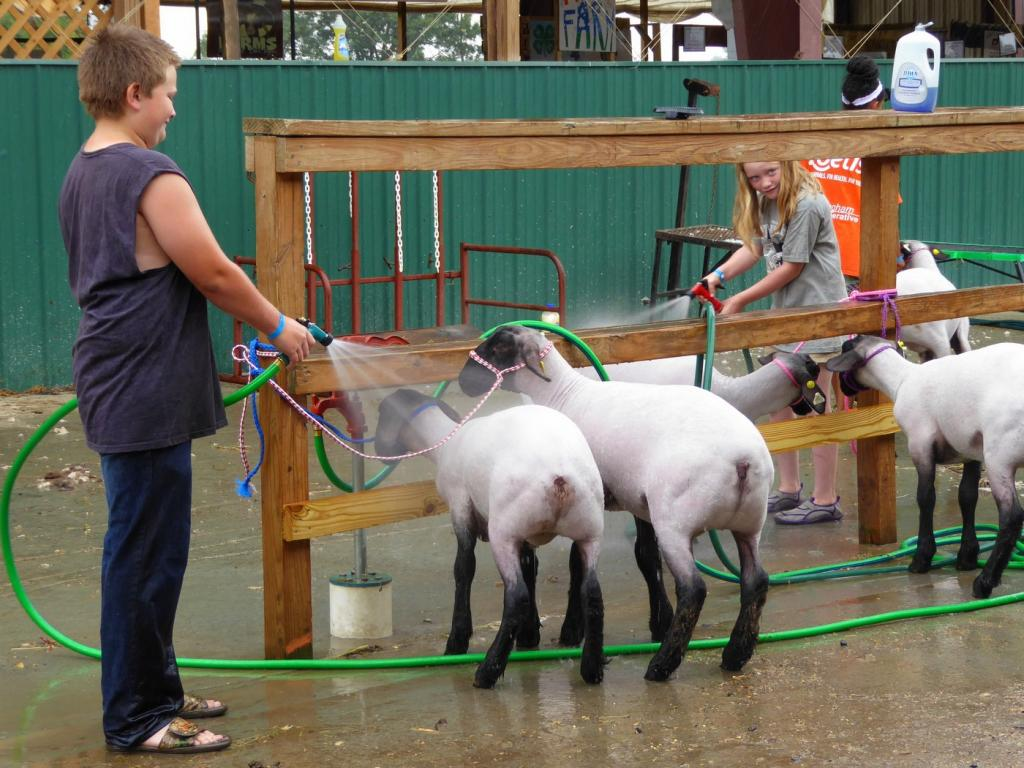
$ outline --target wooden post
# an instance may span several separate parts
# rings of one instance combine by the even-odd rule
[[[112,0],[111,9],[113,21],[139,27],[152,34],[160,36],[159,0]]]
[[[398,54],[396,58],[403,61],[407,59],[408,37],[408,20],[407,3],[401,0],[397,5],[397,38]]]
[[[312,618],[310,553],[308,541],[284,541],[284,504],[306,499],[308,495],[308,451],[305,425],[282,399],[268,392],[260,398],[260,415],[266,435],[265,461],[261,475],[261,515],[263,534],[264,615],[265,653],[267,658],[312,658]],[[254,152],[257,236],[256,261],[256,279],[262,293],[284,313],[294,317],[304,313],[304,211],[302,173],[277,173],[276,162],[278,138],[257,135],[254,139]],[[290,374],[282,373],[280,383],[285,384]]]
[[[860,287],[863,291],[895,288],[896,262],[899,245],[899,157],[881,157],[862,159],[861,220],[873,224],[861,227],[861,256]],[[885,544],[897,541],[895,502],[896,496],[895,471],[895,435],[858,440],[857,458],[859,538],[862,543]],[[858,405],[869,406],[889,401],[880,392],[870,390],[858,395]]]
[[[237,0],[222,0],[224,45],[223,55],[225,60],[237,60],[241,59],[240,44],[240,26]]]
[[[519,0],[484,0],[485,27],[485,49],[486,59],[490,61],[520,61],[520,27]]]

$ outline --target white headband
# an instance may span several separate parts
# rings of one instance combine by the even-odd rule
[[[841,99],[843,104],[856,107],[864,106],[874,101],[881,96],[884,90],[880,80],[878,82],[876,88],[869,94],[855,99],[851,101],[847,99],[845,95],[842,95]]]

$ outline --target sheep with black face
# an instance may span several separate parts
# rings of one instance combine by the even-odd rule
[[[894,401],[894,417],[906,435],[909,452],[918,474],[919,535],[917,549],[909,570],[920,574],[929,571],[936,549],[933,523],[936,464],[964,462],[958,497],[964,527],[956,564],[959,570],[977,569],[979,546],[974,527],[981,463],[985,464],[989,482],[999,515],[999,530],[992,554],[973,584],[974,597],[987,598],[999,581],[1021,531],[1024,515],[1015,488],[1015,472],[1024,462],[1024,401],[1018,388],[1024,376],[1024,345],[1002,343],[916,365],[905,359],[891,343],[876,337],[860,336],[843,344],[842,353],[826,363],[827,369],[841,373],[841,385],[848,396],[867,388],[878,389]]]
[[[446,403],[411,390],[399,390],[382,400],[375,444],[380,456],[396,456],[429,448],[452,435],[436,449],[425,454],[437,464],[436,487],[449,506],[458,547],[454,570],[456,591],[452,625],[445,654],[465,654],[473,628],[469,594],[475,571],[475,540],[488,541],[504,585],[504,607],[499,630],[475,676],[475,686],[490,689],[503,673],[514,642],[521,649],[540,645],[540,626],[535,600],[537,561],[533,549],[560,535],[571,539],[571,601],[582,617],[583,649],[579,672],[587,683],[599,683],[603,676],[603,601],[597,577],[597,565],[603,526],[603,493],[600,475],[589,448],[578,428],[560,412],[537,405],[525,405],[471,420],[452,434],[461,417]]]
[[[651,524],[662,554],[675,580],[677,605],[673,614],[658,573],[645,571],[651,603],[651,632],[662,643],[644,675],[648,680],[665,680],[680,665],[706,596],[706,586],[697,569],[692,552],[693,539],[710,528],[732,531],[741,562],[741,610],[721,660],[724,668],[738,671],[752,656],[769,579],[761,564],[758,549],[773,472],[772,460],[761,434],[749,420],[719,397],[696,387],[591,381],[572,368],[539,332],[518,326],[502,327],[477,347],[460,374],[460,387],[471,397],[488,390],[497,371],[506,371],[502,386],[563,412],[582,430],[600,470],[607,499]],[[562,632],[563,641],[577,640],[571,611]],[[638,557],[642,570],[651,560]]]

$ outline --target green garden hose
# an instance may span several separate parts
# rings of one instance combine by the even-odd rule
[[[72,398],[50,415],[25,443],[6,476],[0,501],[0,539],[5,567],[16,598],[30,619],[47,635],[61,645],[79,654],[96,659],[100,657],[100,650],[78,642],[60,632],[43,617],[29,600],[15,565],[10,536],[10,504],[15,482],[30,454],[57,423],[77,407],[77,399]],[[250,670],[375,670],[456,665],[482,662],[486,654],[469,654],[379,659],[288,659],[282,660],[177,658],[179,667],[199,669]],[[898,620],[966,612],[1024,601],[1024,592],[945,606],[935,606],[895,611],[809,627],[759,634],[758,641],[764,643],[805,638]],[[505,324],[524,325],[557,333],[577,345],[594,365],[602,379],[607,380],[607,373],[592,351],[575,335],[559,326],[531,320]],[[534,661],[579,658],[581,648],[560,648],[532,651],[517,651],[510,654],[510,661]],[[225,398],[225,405],[234,404],[254,391],[279,371],[281,363],[275,362],[250,383]],[[654,653],[661,645],[657,643],[605,646],[604,653],[609,656]],[[688,650],[703,650],[725,647],[729,637],[690,640]],[[777,579],[787,576],[789,583],[818,572],[844,567],[840,565],[806,569],[777,575]],[[911,550],[905,544],[898,552],[859,562],[872,563],[905,555]],[[720,574],[727,580],[735,580],[733,574]],[[715,548],[724,556],[719,544]]]

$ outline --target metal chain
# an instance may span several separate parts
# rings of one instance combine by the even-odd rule
[[[306,264],[313,264],[312,222],[311,201],[311,191],[310,176],[309,172],[303,172],[303,179],[304,206],[305,226],[305,238],[306,260]]]
[[[438,171],[434,170],[432,174],[433,214],[434,240],[434,260],[433,265],[435,273],[440,271],[440,229],[439,212],[438,189]]]
[[[401,176],[400,171],[395,171],[395,193],[396,227],[397,266],[398,272],[404,272],[404,253],[403,238],[402,215]]]
[[[348,174],[348,191],[349,213],[349,217],[351,221],[353,214],[353,172],[350,171]]]

